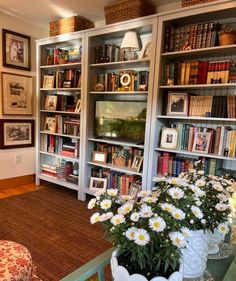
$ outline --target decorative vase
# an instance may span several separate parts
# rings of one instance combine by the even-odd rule
[[[126,268],[122,266],[118,265],[117,256],[117,250],[116,250],[112,253],[111,262],[111,268],[113,279],[113,281],[148,281],[148,279],[142,275],[138,274],[134,274],[130,275]],[[181,263],[179,270],[180,271],[176,271],[171,274],[168,279],[159,276],[157,277],[152,278],[150,281],[182,281],[183,279],[182,273],[183,269],[183,267]]]
[[[206,231],[206,235],[208,246],[208,254],[217,254],[219,251],[219,244],[224,240],[225,236],[226,235],[222,235],[217,229],[214,229],[214,232],[208,231]]]
[[[208,248],[206,236],[203,230],[198,230],[196,231],[191,231],[191,235],[189,239],[189,243],[188,243],[186,248],[182,250],[183,272],[183,277],[186,278],[198,278],[202,277],[206,268],[206,265],[208,253]]]

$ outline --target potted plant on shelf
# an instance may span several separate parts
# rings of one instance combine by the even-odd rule
[[[220,29],[218,33],[219,37],[219,42],[220,46],[228,45],[233,44],[235,44],[236,40],[236,31],[231,24],[227,23],[223,24],[222,24]]]
[[[113,164],[120,167],[124,167],[129,156],[129,151],[127,149],[120,147],[116,148],[115,147],[115,151],[112,156]]]

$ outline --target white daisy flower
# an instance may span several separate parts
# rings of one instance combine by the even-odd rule
[[[174,199],[180,199],[184,197],[184,193],[180,188],[174,187],[176,188],[170,188],[168,191],[169,195]]]
[[[162,209],[163,210],[168,212],[172,212],[174,208],[175,207],[171,204],[167,203],[161,203],[160,205]]]
[[[129,213],[133,210],[133,204],[128,202],[126,203],[125,204],[118,208],[118,213],[124,215],[128,214]]]
[[[197,172],[196,171],[195,169],[189,169],[189,172],[193,174]]]
[[[144,229],[137,229],[134,234],[134,239],[135,243],[141,246],[145,246],[150,241],[150,237],[146,230]]]
[[[150,219],[149,220],[149,227],[154,231],[158,232],[162,232],[166,227],[166,222],[160,217],[155,217]]]
[[[168,179],[167,181],[168,183],[173,185],[177,185],[178,181],[178,178],[173,177],[173,178]]]
[[[108,195],[113,197],[117,196],[118,192],[118,189],[107,189],[107,193]]]
[[[130,217],[131,221],[137,222],[139,220],[140,214],[137,212],[133,212],[135,213],[132,213]]]
[[[150,206],[148,206],[145,204],[141,206],[140,212],[140,216],[144,218],[151,217],[153,214],[153,212]]]
[[[103,214],[99,217],[99,220],[100,222],[108,220],[112,218],[113,217],[113,213],[112,212],[108,212]]]
[[[217,198],[222,202],[224,202],[228,201],[228,197],[229,198],[226,194],[222,193],[218,193],[220,194],[217,194]]]
[[[223,211],[227,210],[230,206],[226,204],[218,203],[215,205],[215,209],[219,211]]]
[[[183,220],[185,217],[185,213],[181,210],[177,208],[174,208],[171,213],[171,214],[175,219],[179,220]]]
[[[138,195],[136,196],[141,197],[146,197],[150,195],[151,193],[151,191],[147,190],[146,191],[142,191],[138,192]]]
[[[110,221],[111,221],[111,223],[115,226],[116,226],[124,222],[125,222],[125,217],[122,215],[116,214],[118,215],[113,216]]]
[[[94,198],[90,200],[88,204],[88,209],[93,209],[96,203],[96,199]]]
[[[132,196],[128,195],[120,195],[120,198],[126,201],[130,201],[134,198]]]
[[[136,231],[137,231],[137,228],[136,227],[132,227],[130,228],[125,232],[125,236],[130,240],[134,240],[134,236]]]
[[[202,179],[200,179],[196,181],[195,185],[198,187],[205,186],[206,185],[206,181]]]
[[[143,202],[148,203],[153,203],[157,202],[158,199],[155,197],[144,197],[142,200]]]
[[[234,193],[234,188],[232,186],[228,186],[226,189],[227,191],[232,193],[233,191]]]
[[[190,230],[186,227],[182,227],[181,230],[181,231],[186,238],[188,238],[192,235],[191,234]]]
[[[229,227],[227,223],[222,223],[220,224],[219,224],[217,228],[219,232],[223,235],[227,234],[229,231]]]
[[[100,214],[101,213],[96,212],[98,213],[95,213],[91,216],[90,221],[91,224],[93,224],[97,222],[99,222]]]
[[[213,183],[213,188],[216,190],[220,192],[222,192],[223,188],[223,186],[218,182],[214,184]]]
[[[108,199],[103,199],[105,200],[101,201],[100,205],[103,210],[106,210],[110,208],[112,203],[112,201]]]
[[[104,190],[98,190],[100,191],[96,191],[95,196],[98,200],[97,196],[98,197],[102,195],[105,194],[106,191]]]
[[[204,218],[203,217],[203,214],[199,207],[195,206],[191,206],[191,210],[192,212],[195,216],[196,217],[200,219]]]
[[[198,173],[200,175],[204,175],[204,171],[203,170],[199,170]]]
[[[155,176],[154,178],[153,176],[153,181],[156,182],[166,181],[166,177],[162,176]]]
[[[180,232],[173,232],[169,234],[169,236],[173,244],[174,245],[178,247],[178,248],[182,248],[186,246],[187,242],[185,236]]]

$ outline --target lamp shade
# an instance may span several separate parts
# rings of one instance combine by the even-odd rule
[[[136,51],[140,49],[138,40],[137,33],[134,31],[128,31],[126,32],[121,45],[121,49],[128,49],[134,51]]]

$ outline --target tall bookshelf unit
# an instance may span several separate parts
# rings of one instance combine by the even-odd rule
[[[41,179],[53,183],[78,191],[78,199],[83,198],[80,192],[81,178],[81,168],[82,164],[80,156],[81,138],[81,116],[83,113],[82,100],[84,66],[84,38],[82,33],[78,33],[69,34],[38,40],[36,41],[37,49],[37,102],[38,106],[37,110],[36,139],[36,164],[36,183],[39,184]],[[59,61],[62,56],[67,61]],[[46,81],[52,81],[50,86]]]
[[[85,152],[83,181],[84,193],[89,194],[94,194],[94,190],[89,189],[91,177],[103,177],[107,178],[107,183],[109,187],[117,187],[123,194],[127,194],[127,186],[130,186],[134,178],[138,181],[141,189],[146,189],[148,164],[149,138],[150,129],[154,74],[155,41],[157,30],[157,16],[153,15],[140,19],[136,19],[125,22],[113,24],[92,30],[88,32],[86,45],[88,49],[85,59],[87,63],[86,88],[87,97],[84,101],[84,107],[87,111],[86,126],[86,137],[84,150]],[[121,102],[122,106],[112,112],[118,119],[130,111],[130,102],[133,102],[133,107],[138,107],[141,101],[146,103],[146,116],[144,137],[142,141],[130,140],[132,136],[133,132],[128,130],[126,137],[120,137],[115,133],[107,131],[100,135],[95,133],[98,128],[95,119],[97,104],[102,101],[107,103],[108,107],[117,102]],[[135,31],[139,39],[140,45],[140,49],[137,53],[138,57],[133,60],[124,60],[120,46],[126,32],[131,30]],[[129,151],[128,159],[123,167],[115,165],[112,158],[113,151],[119,147]],[[93,160],[93,151],[106,151],[107,155],[107,160],[103,163],[98,163]],[[136,154],[144,158],[141,166],[139,170],[132,169],[132,164]],[[128,89],[122,88],[120,82],[124,73],[128,73],[128,77],[132,79]],[[145,88],[139,87],[141,82],[140,77],[140,72],[148,74],[148,80],[144,80]],[[145,57],[143,50],[151,40],[150,48],[151,50],[150,56]],[[112,87],[109,78],[110,74],[114,78]],[[109,116],[105,116],[105,120],[97,122],[103,124]],[[126,191],[122,190],[126,187]]]
[[[215,159],[223,162],[222,167],[229,170],[235,171],[236,167],[236,156],[230,157],[221,153],[202,153],[198,151],[190,149],[182,149],[181,144],[177,144],[177,148],[170,149],[165,145],[161,147],[160,142],[163,127],[175,127],[178,129],[184,126],[179,124],[187,124],[191,127],[205,128],[205,132],[211,129],[215,130],[224,126],[234,130],[236,129],[236,118],[223,117],[197,116],[196,111],[201,111],[200,107],[196,106],[195,116],[183,116],[176,114],[171,116],[166,113],[168,97],[167,96],[170,92],[175,93],[187,93],[196,96],[202,96],[204,106],[204,96],[236,96],[236,88],[235,84],[226,82],[215,84],[210,84],[206,82],[196,84],[189,83],[183,84],[183,81],[178,81],[182,77],[174,77],[172,73],[167,73],[172,77],[163,77],[166,73],[166,65],[177,65],[183,62],[198,61],[207,61],[211,62],[215,61],[232,60],[236,60],[236,44],[223,46],[199,46],[195,49],[181,50],[174,45],[168,51],[168,43],[166,43],[169,35],[173,40],[175,30],[179,30],[183,27],[192,25],[197,27],[211,22],[220,23],[235,23],[236,19],[235,15],[236,11],[236,5],[235,1],[214,1],[214,2],[193,6],[167,13],[159,14],[157,44],[155,77],[158,79],[155,81],[152,113],[150,151],[149,150],[150,160],[149,164],[151,168],[148,171],[148,186],[152,187],[154,184],[153,178],[157,176],[158,166],[162,162],[157,160],[161,155],[168,158],[170,156],[182,159],[197,159],[202,156],[205,159]],[[181,131],[178,131],[178,139],[181,135]],[[172,34],[169,33],[172,27]],[[169,81],[165,78],[171,78]],[[184,33],[188,32],[184,29]],[[165,35],[168,31],[168,36]],[[168,165],[168,162],[163,165]]]

